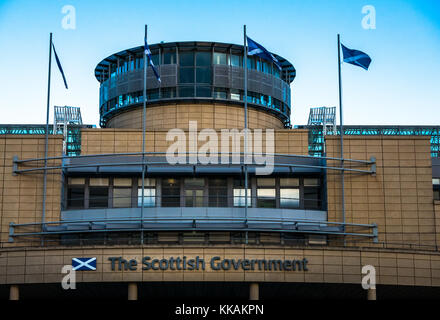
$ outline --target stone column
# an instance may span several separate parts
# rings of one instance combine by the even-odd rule
[[[370,300],[376,300],[376,291],[375,287],[373,290],[373,288],[369,288],[367,291],[367,299]]]
[[[11,285],[10,288],[10,293],[9,300],[19,300],[19,289],[18,285]]]
[[[257,283],[250,283],[249,290],[249,299],[252,300],[259,300],[259,284]]]
[[[138,290],[137,283],[129,283],[128,286],[128,300],[135,301],[133,300],[138,300]]]

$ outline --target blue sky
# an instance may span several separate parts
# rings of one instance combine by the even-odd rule
[[[248,35],[269,49],[291,61],[297,70],[297,77],[292,84],[292,124],[306,124],[310,107],[338,105],[337,70],[337,33],[341,34],[342,42],[348,47],[364,51],[371,56],[372,62],[369,71],[347,64],[342,65],[344,120],[345,124],[411,124],[440,125],[440,0],[375,0],[295,1],[291,0],[253,1],[224,0],[220,1],[196,0],[140,1],[136,0],[114,1],[54,0],[48,1],[0,0],[0,123],[45,123],[46,111],[48,48],[49,32],[54,32],[54,42],[69,84],[69,90],[65,90],[60,75],[53,62],[51,105],[69,105],[81,107],[84,123],[99,124],[98,103],[99,84],[93,74],[96,64],[108,55],[127,48],[142,45],[144,24],[149,24],[149,43],[194,40],[217,41],[241,44],[243,24],[247,25]],[[76,8],[76,30],[62,29],[62,9],[67,4]],[[363,29],[361,23],[364,16],[361,9],[366,5],[373,5],[376,11],[376,29]]]

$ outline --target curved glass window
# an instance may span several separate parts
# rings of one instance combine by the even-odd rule
[[[196,65],[199,66],[211,66],[211,52],[197,52],[196,55]]]
[[[180,86],[179,89],[179,97],[194,97],[194,86]]]
[[[196,68],[196,82],[199,83],[203,83],[210,84],[212,76],[211,75],[211,68]]]
[[[176,54],[174,50],[172,51],[165,51],[163,54],[163,59],[162,64],[176,64]]]
[[[239,55],[231,55],[231,66],[238,67],[242,67],[243,63],[243,57]]]
[[[179,52],[179,62],[180,66],[194,66],[194,52]]]
[[[214,61],[213,64],[227,65],[228,64],[228,60],[227,57],[228,57],[226,53],[222,53],[214,52],[214,56],[213,57]]]
[[[199,97],[211,97],[211,87],[209,86],[197,86],[196,89],[196,96]]]
[[[179,82],[182,83],[194,83],[194,68],[181,68],[183,67],[179,68]]]

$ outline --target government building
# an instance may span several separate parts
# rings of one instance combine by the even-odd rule
[[[305,298],[349,298],[354,299],[425,298],[439,297],[440,290],[440,126],[336,126],[334,107],[311,108],[308,124],[292,126],[291,120],[291,88],[294,84],[296,69],[288,60],[274,53],[282,68],[254,56],[247,57],[245,73],[243,45],[213,42],[175,42],[150,45],[152,57],[160,76],[160,83],[149,66],[147,72],[145,108],[143,46],[127,49],[103,59],[93,71],[99,84],[99,127],[82,124],[79,107],[54,107],[54,123],[47,129],[45,125],[0,125],[0,299],[55,298],[59,299],[92,298],[142,300],[154,298],[229,298],[259,300]],[[343,136],[343,152],[341,156],[341,132]]]

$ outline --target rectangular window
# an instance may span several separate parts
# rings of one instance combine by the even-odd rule
[[[156,206],[156,180],[151,178],[145,178],[144,181],[144,207],[152,207]],[[138,179],[138,207],[142,207],[142,179]]]
[[[238,67],[242,67],[243,65],[243,57],[240,55],[231,55],[231,66]]]
[[[210,84],[212,80],[211,72],[211,68],[196,68],[196,81],[197,83],[201,83]]]
[[[234,207],[245,207],[246,202],[245,193],[245,188],[235,188],[233,189],[234,203]],[[251,207],[252,203],[251,194],[251,190],[252,189],[248,188],[247,197],[247,203],[248,207]]]
[[[251,187],[249,181],[248,182],[247,197],[247,201],[245,196],[246,194],[244,184],[245,183],[243,179],[234,179],[233,184],[233,199],[234,207],[245,207],[246,205],[246,200],[247,202],[247,206],[250,207],[252,206]]]
[[[210,97],[212,96],[211,91],[211,87],[207,86],[197,86],[196,89],[196,96],[199,97]]]
[[[235,89],[231,89],[231,100],[235,100],[240,101],[241,99],[241,95],[240,91]]]
[[[108,206],[108,195],[109,191],[108,187],[94,187],[90,186],[89,189],[89,208],[107,208]]]
[[[132,188],[130,187],[114,187],[113,190],[113,207],[116,208],[127,208],[131,207],[131,198]]]
[[[283,208],[299,208],[300,204],[299,193],[299,188],[281,188],[280,191],[280,207]]]
[[[320,190],[320,180],[317,178],[304,178],[304,207],[307,209],[318,209],[321,207]]]
[[[174,50],[172,51],[165,51],[163,54],[163,64],[176,64],[176,54]]]
[[[193,83],[195,82],[194,75],[194,68],[181,68],[183,67],[179,68],[179,83]]]
[[[221,99],[227,99],[227,89],[219,88],[215,88],[214,91],[214,98]]]
[[[180,66],[194,66],[194,52],[179,52],[179,62]]]
[[[196,55],[196,65],[199,66],[211,66],[211,52],[197,52]]]
[[[228,63],[227,58],[227,54],[225,53],[214,52],[214,64],[225,65],[229,64]]]
[[[178,88],[179,92],[179,97],[194,97],[194,86],[182,86]]]
[[[275,178],[258,178],[257,181],[257,205],[258,207],[269,208],[275,208],[276,206],[276,197],[275,182]]]
[[[434,200],[440,200],[440,179],[438,178],[434,178],[432,179],[433,187]]]
[[[80,185],[77,186],[69,185],[67,191],[67,209],[83,209],[84,207],[84,190],[85,190],[84,186],[80,186]]]
[[[220,179],[210,179],[209,182],[209,191],[208,189],[209,197],[209,206],[212,207],[226,207],[228,206],[227,191],[227,179],[223,178],[218,178]]]
[[[175,98],[176,96],[176,89],[174,88],[162,88],[161,90],[162,98]]]
[[[169,179],[162,179],[162,189],[161,202],[162,207],[180,207],[180,180],[171,178]]]
[[[203,178],[188,178],[184,180],[185,200],[185,206],[188,207],[201,207],[203,206],[204,194],[204,186],[205,182]]]

